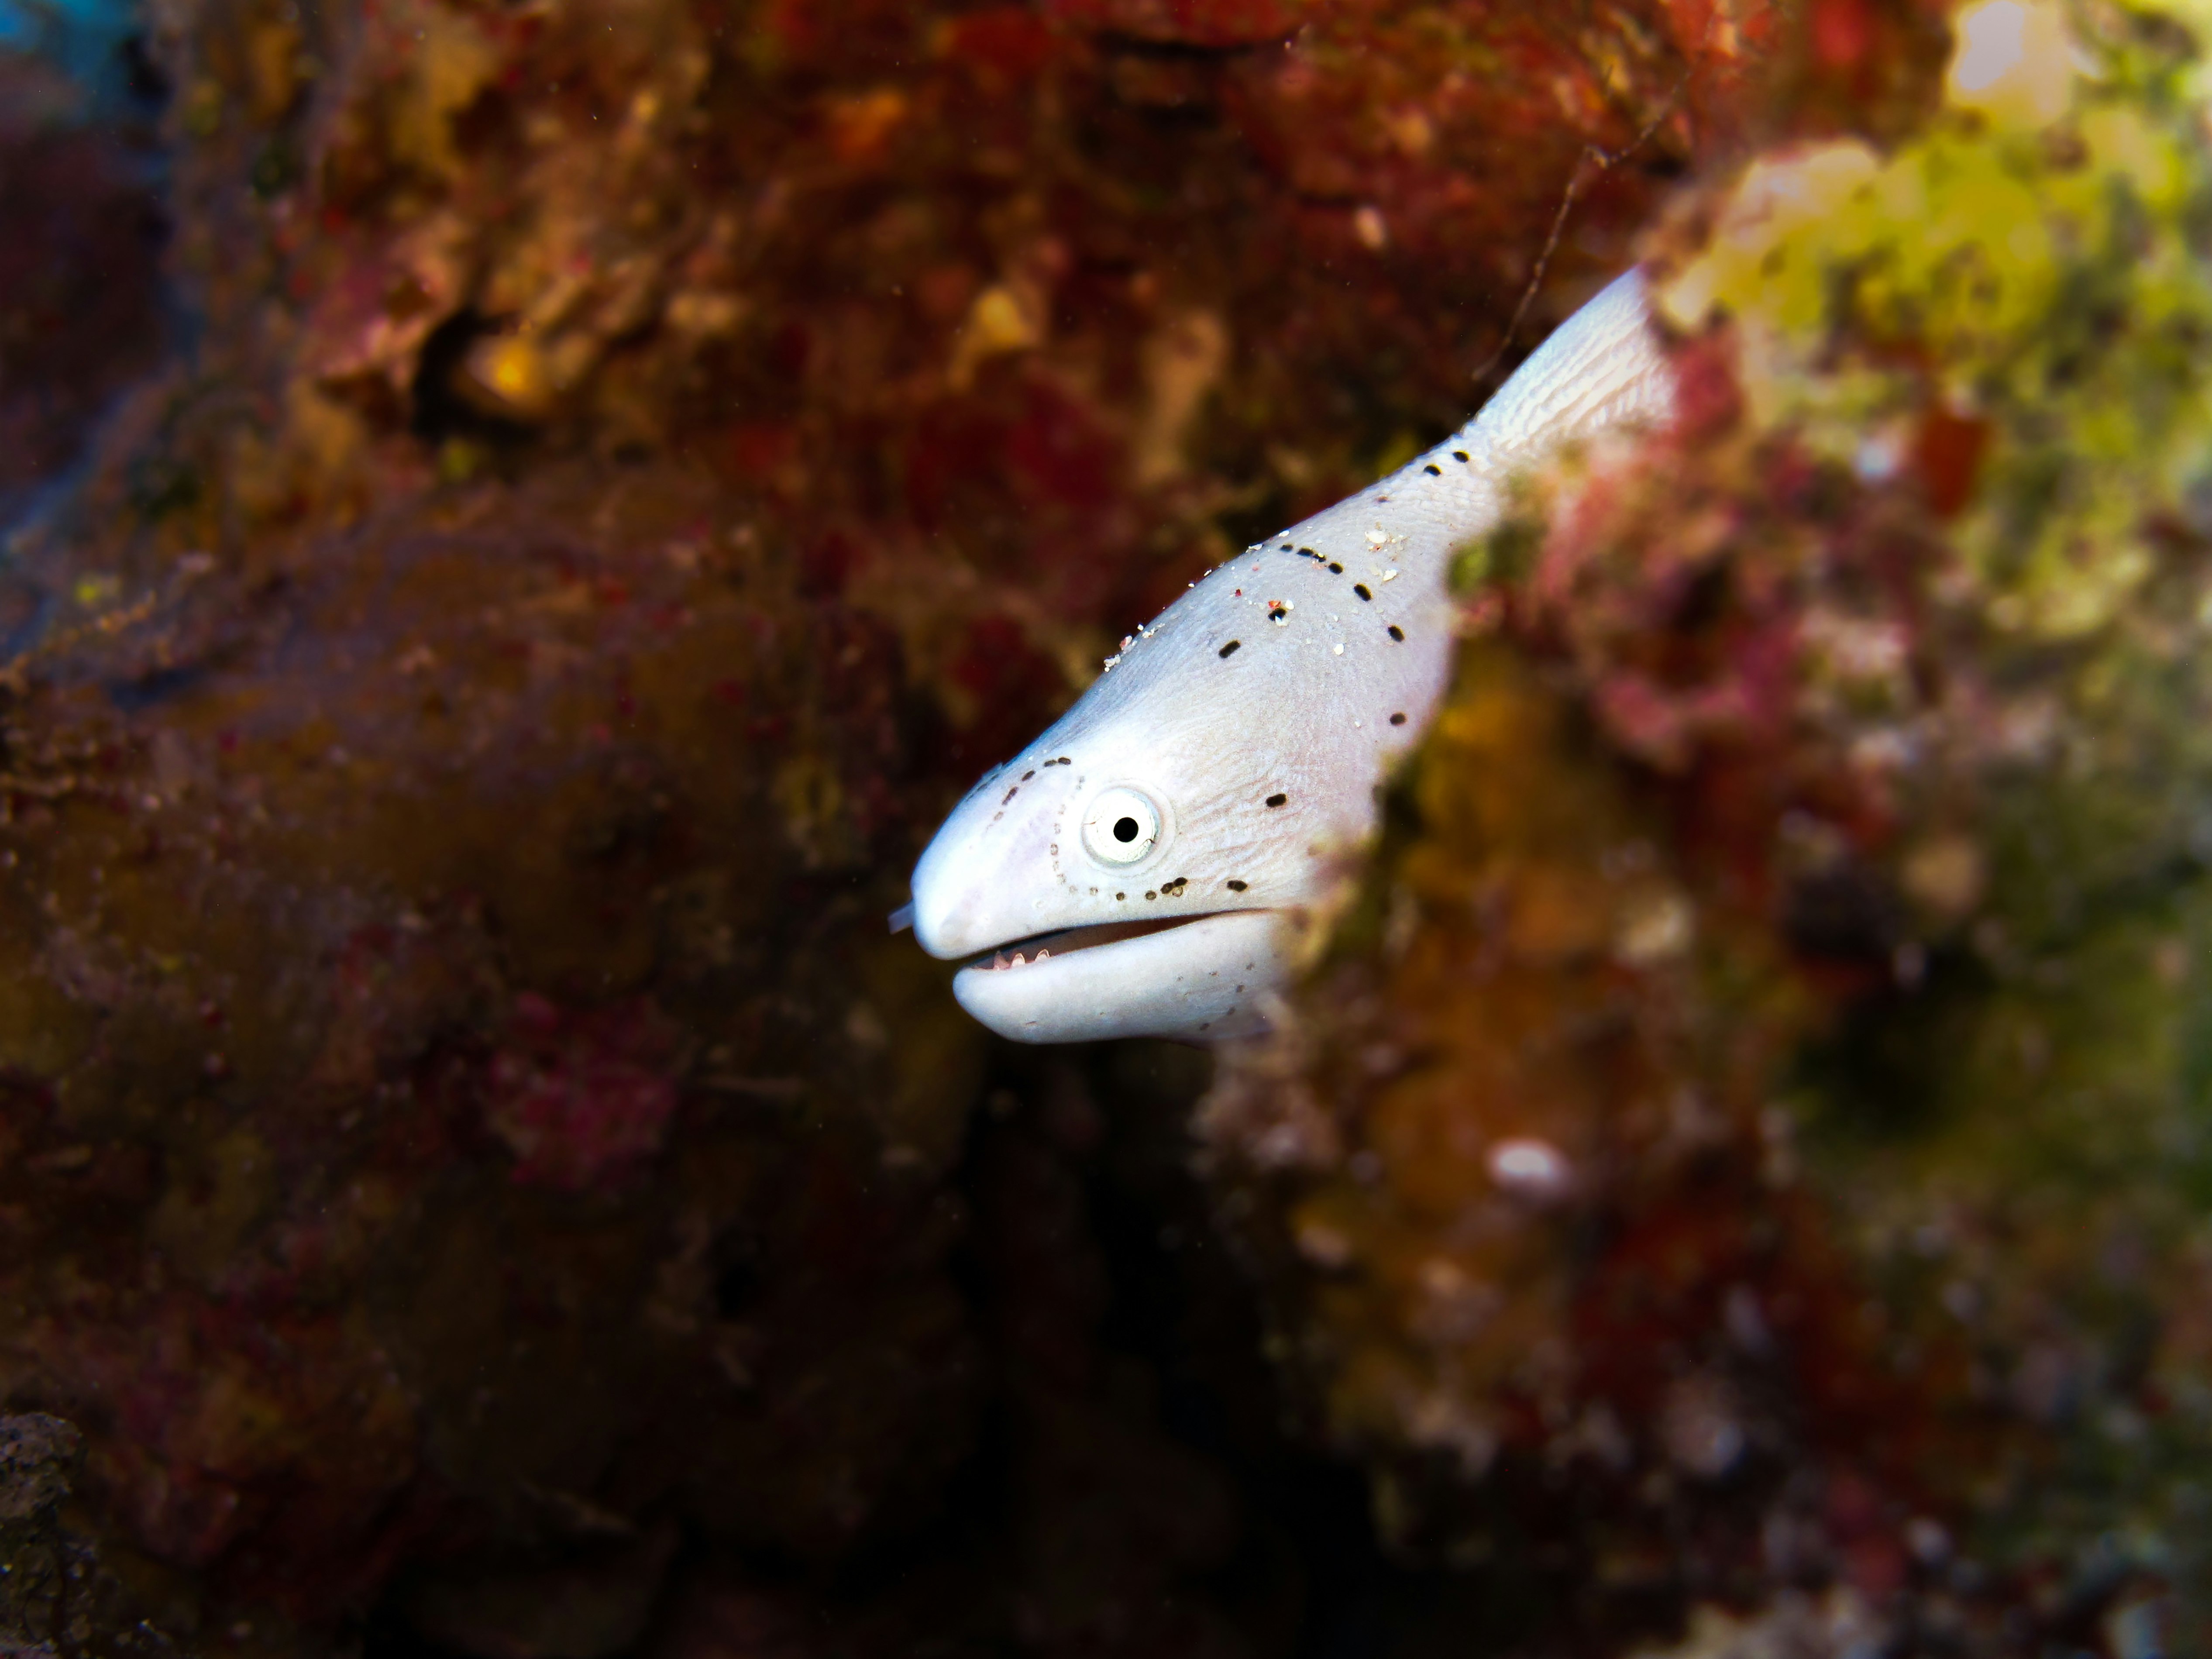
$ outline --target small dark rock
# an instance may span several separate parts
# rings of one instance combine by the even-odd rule
[[[76,1429],[64,1420],[39,1413],[0,1418],[0,1527],[13,1527],[47,1516],[70,1492],[83,1457],[83,1439]]]
[[[177,1651],[169,1638],[148,1620],[103,1559],[98,1543],[73,1526],[62,1512],[84,1465],[85,1438],[71,1423],[43,1413],[0,1416],[0,1659],[165,1659]]]

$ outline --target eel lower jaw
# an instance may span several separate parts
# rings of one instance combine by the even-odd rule
[[[954,996],[969,1014],[1003,1036],[1022,1042],[1055,1042],[1126,1036],[1162,1036],[1202,1043],[1248,1036],[1267,1028],[1263,1010],[1294,973],[1300,930],[1291,911],[1252,908],[1136,923],[1112,924],[1036,936],[1001,946],[986,962],[963,969],[953,978]]]

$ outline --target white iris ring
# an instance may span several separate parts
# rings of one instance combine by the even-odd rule
[[[1119,866],[1132,865],[1147,857],[1158,842],[1161,830],[1160,814],[1152,802],[1139,791],[1118,786],[1102,790],[1092,800],[1084,817],[1082,834],[1085,848],[1101,863]]]

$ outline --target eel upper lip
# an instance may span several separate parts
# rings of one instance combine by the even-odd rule
[[[975,971],[1003,971],[1048,960],[1058,960],[1080,951],[1162,932],[1224,915],[1249,913],[1243,909],[1233,911],[1218,910],[1091,925],[1034,935],[1000,944],[991,951],[963,965]]]

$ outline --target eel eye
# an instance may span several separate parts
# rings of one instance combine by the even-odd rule
[[[1127,866],[1142,860],[1152,850],[1160,836],[1160,818],[1156,806],[1142,793],[1127,787],[1112,787],[1101,791],[1087,810],[1082,827],[1084,843],[1093,857],[1109,865]]]

